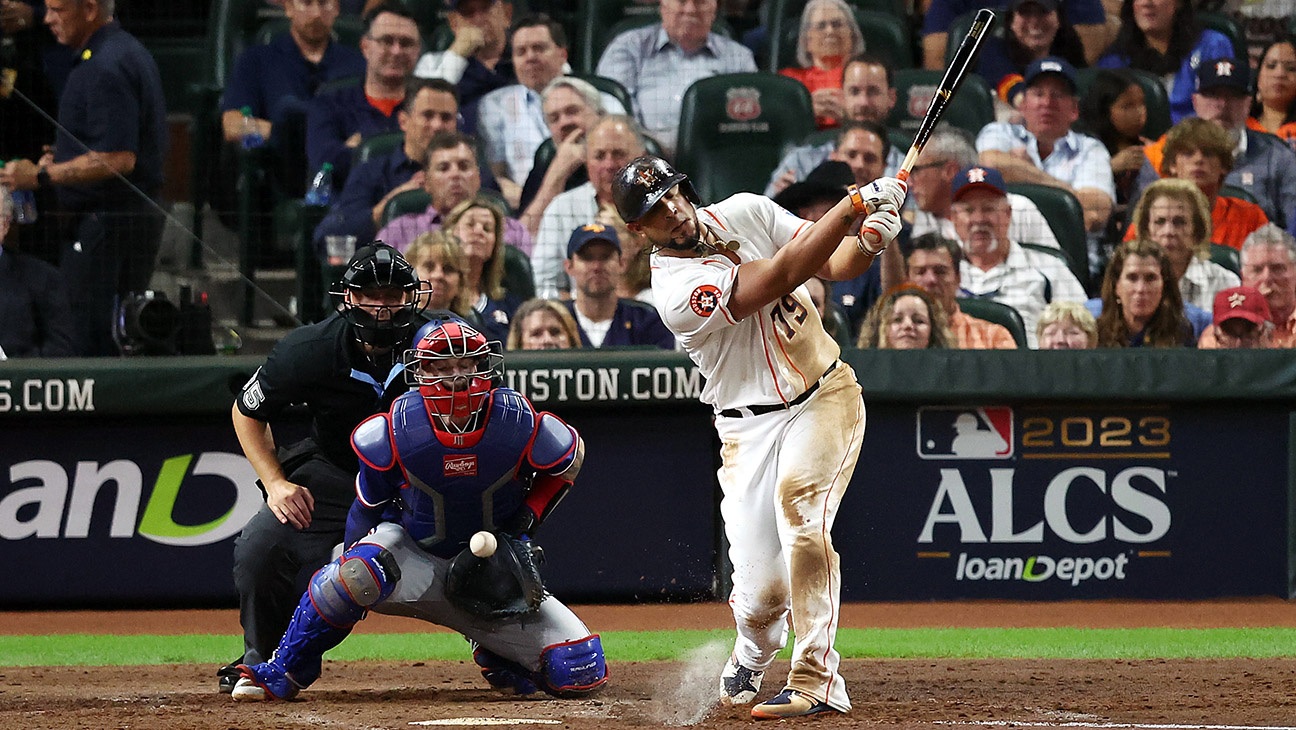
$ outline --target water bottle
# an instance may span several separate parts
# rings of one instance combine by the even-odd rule
[[[241,144],[244,149],[254,149],[263,146],[265,141],[256,120],[252,115],[251,107],[245,106],[241,108],[242,119],[241,122]]]
[[[13,190],[10,194],[13,211],[13,221],[18,224],[30,224],[37,221],[37,212],[34,192],[30,190]]]
[[[306,205],[325,207],[331,204],[333,181],[332,174],[333,164],[325,162],[314,177],[312,182],[305,195],[304,201]]]

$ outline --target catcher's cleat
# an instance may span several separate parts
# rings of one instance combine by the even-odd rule
[[[216,673],[218,677],[218,689],[221,694],[230,694],[241,676],[238,666],[243,660],[241,656],[240,658],[231,663],[221,667]]]
[[[751,670],[738,664],[736,658],[731,656],[721,674],[721,688],[724,702],[731,705],[749,704],[753,701],[760,688],[763,677],[763,672]]]
[[[245,665],[238,666],[242,674],[231,694],[235,701],[248,701],[291,700],[298,694],[302,687],[284,670],[272,663],[263,663],[252,667]]]
[[[752,708],[751,715],[756,720],[779,719],[816,715],[822,713],[832,713],[845,714],[823,702],[819,702],[799,692],[789,689],[785,689],[776,696]]]
[[[474,643],[473,659],[481,669],[482,676],[494,689],[504,694],[527,695],[537,692],[538,688],[525,674],[521,667]]]

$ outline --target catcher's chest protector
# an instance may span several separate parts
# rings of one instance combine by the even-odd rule
[[[462,435],[434,431],[425,403],[416,390],[405,394],[393,406],[392,442],[408,484],[399,494],[408,509],[402,515],[402,525],[425,550],[440,557],[454,557],[476,531],[496,529],[522,506],[532,476],[524,458],[536,426],[536,414],[528,401],[514,391],[501,387],[492,392],[485,424],[480,430]]]

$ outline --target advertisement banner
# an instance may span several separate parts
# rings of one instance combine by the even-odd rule
[[[868,432],[855,477],[844,499],[834,536],[843,560],[843,597],[848,600],[1179,598],[1268,594],[1286,595],[1287,410],[1179,405],[984,404],[870,407]]]

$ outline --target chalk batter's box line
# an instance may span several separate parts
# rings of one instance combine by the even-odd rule
[[[1070,728],[1093,728],[1101,730],[1127,728],[1142,730],[1296,730],[1294,726],[1235,725],[1217,724],[1166,724],[1103,722],[1046,722],[988,720],[984,721],[936,721],[932,723],[936,725],[966,727],[1007,727]]]

